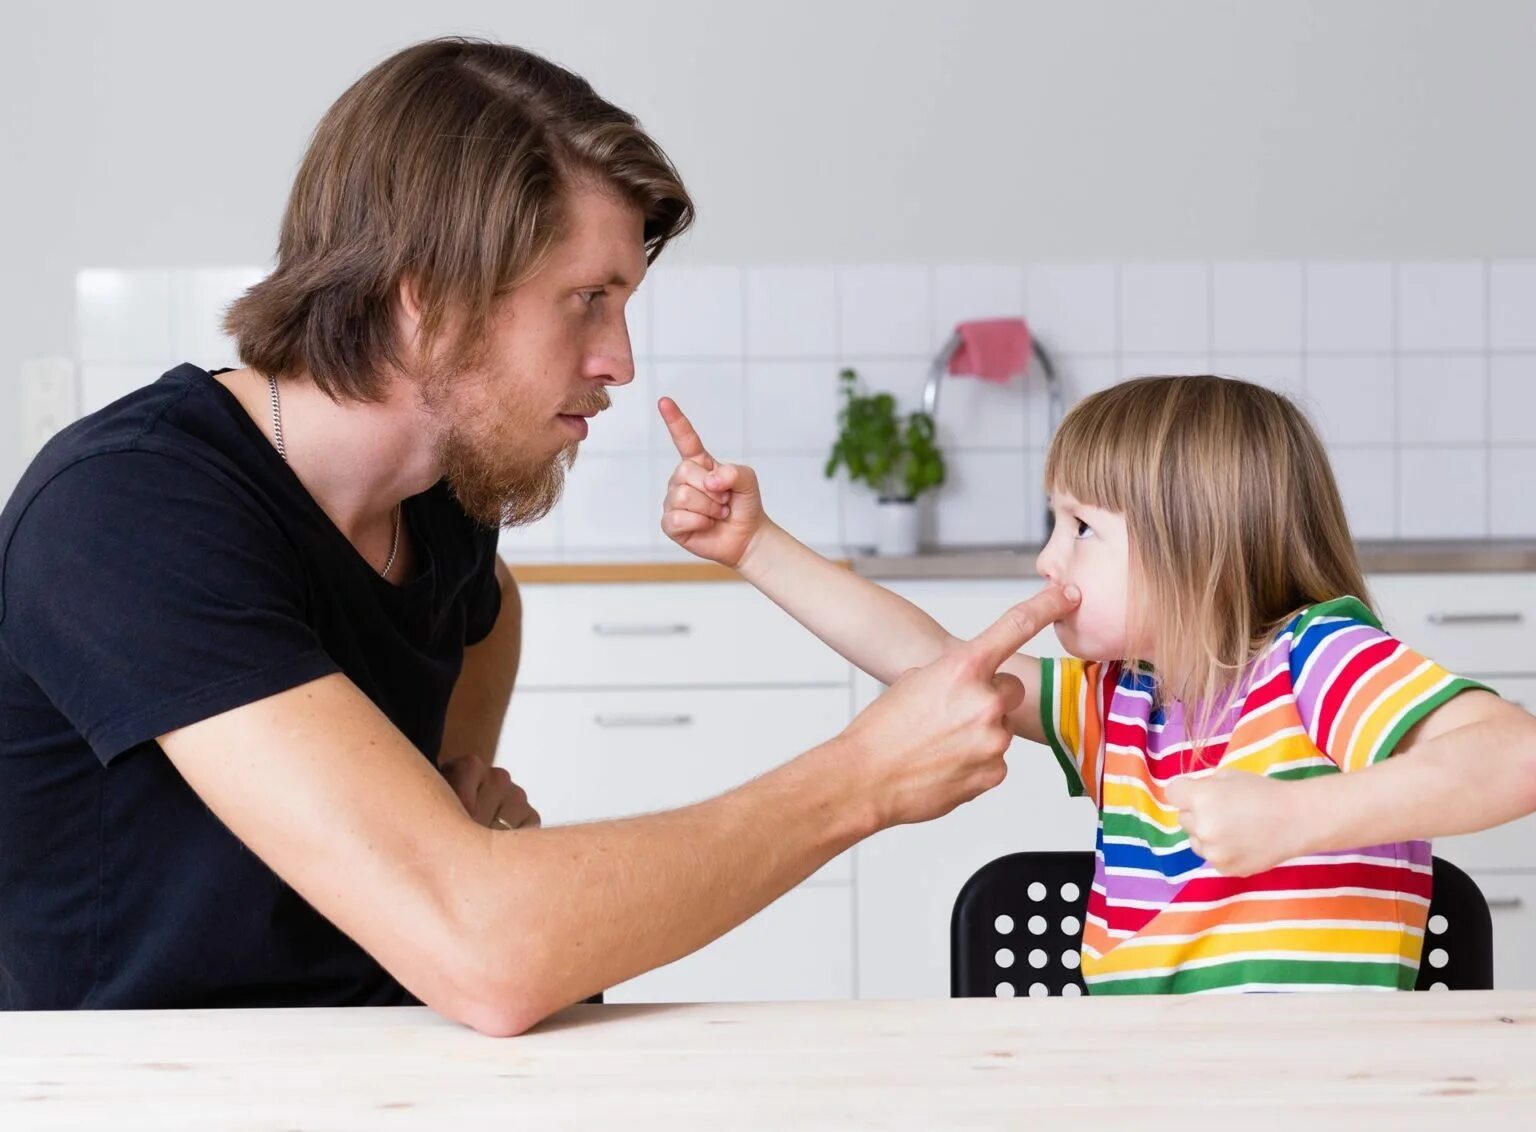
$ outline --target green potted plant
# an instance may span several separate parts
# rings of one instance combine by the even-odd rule
[[[866,391],[853,368],[844,368],[839,377],[844,402],[839,412],[839,431],[824,471],[829,479],[844,467],[852,481],[866,484],[878,494],[879,530],[877,552],[883,555],[910,555],[917,551],[919,539],[919,515],[917,501],[922,494],[941,485],[945,479],[945,464],[935,441],[934,419],[922,411],[900,414],[895,398],[890,393]]]

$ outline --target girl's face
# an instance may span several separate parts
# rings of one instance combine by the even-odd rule
[[[1129,594],[1130,550],[1124,515],[1080,503],[1064,490],[1053,491],[1050,500],[1054,523],[1052,534],[1037,559],[1037,572],[1048,581],[1061,585],[1075,584],[1081,592],[1080,606],[1055,626],[1058,638],[1068,653],[1087,660],[1104,661],[1128,658],[1153,659],[1132,639]]]

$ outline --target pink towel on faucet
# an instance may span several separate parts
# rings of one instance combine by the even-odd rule
[[[1020,318],[1002,318],[964,322],[954,328],[961,340],[948,364],[948,373],[974,375],[990,381],[1003,382],[1027,370],[1031,351],[1031,336],[1026,322]]]

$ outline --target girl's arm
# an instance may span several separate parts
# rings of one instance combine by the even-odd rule
[[[735,568],[749,582],[845,658],[882,683],[893,684],[905,671],[922,667],[962,644],[927,614],[898,595],[827,560],[777,526],[764,513],[756,475],[750,467],[717,463],[708,453],[686,417],[669,398],[661,400],[661,412],[682,459],[669,483],[661,526],[668,535],[695,555]],[[1018,677],[1025,687],[1025,701],[1006,718],[1016,735],[1043,743],[1039,707],[1040,665],[1037,659],[1017,653],[998,669]],[[1068,613],[1075,602],[1054,586],[1039,597],[1051,622]]]
[[[1196,851],[1223,874],[1250,875],[1297,856],[1479,831],[1536,812],[1536,718],[1487,692],[1472,690],[1460,694],[1431,712],[1399,743],[1391,759],[1351,772],[1289,782],[1241,772],[1220,772],[1203,779],[1185,778],[1170,784],[1167,792]]]

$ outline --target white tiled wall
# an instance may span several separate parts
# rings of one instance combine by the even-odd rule
[[[505,536],[513,553],[568,554],[668,549],[655,521],[673,457],[653,404],[664,393],[683,404],[716,456],[751,462],[759,469],[769,510],[808,541],[828,548],[872,542],[875,510],[866,492],[821,475],[835,425],[837,372],[845,364],[915,408],[930,359],[958,320],[1023,314],[1056,360],[1074,398],[1133,374],[1212,371],[1250,378],[1293,395],[1309,410],[1329,445],[1356,533],[1363,538],[1536,537],[1536,262],[1290,262],[983,265],[942,264],[658,267],[628,311],[639,375],[596,426],[572,474],[567,498],[545,522]],[[1049,424],[1039,372],[1001,386],[960,377],[946,378],[938,421],[951,481],[933,498],[928,530],[942,546],[1033,541],[1043,535],[1040,475]],[[89,412],[183,359],[210,366],[234,363],[233,348],[216,329],[220,312],[260,269],[83,271],[77,284],[82,407]]]

